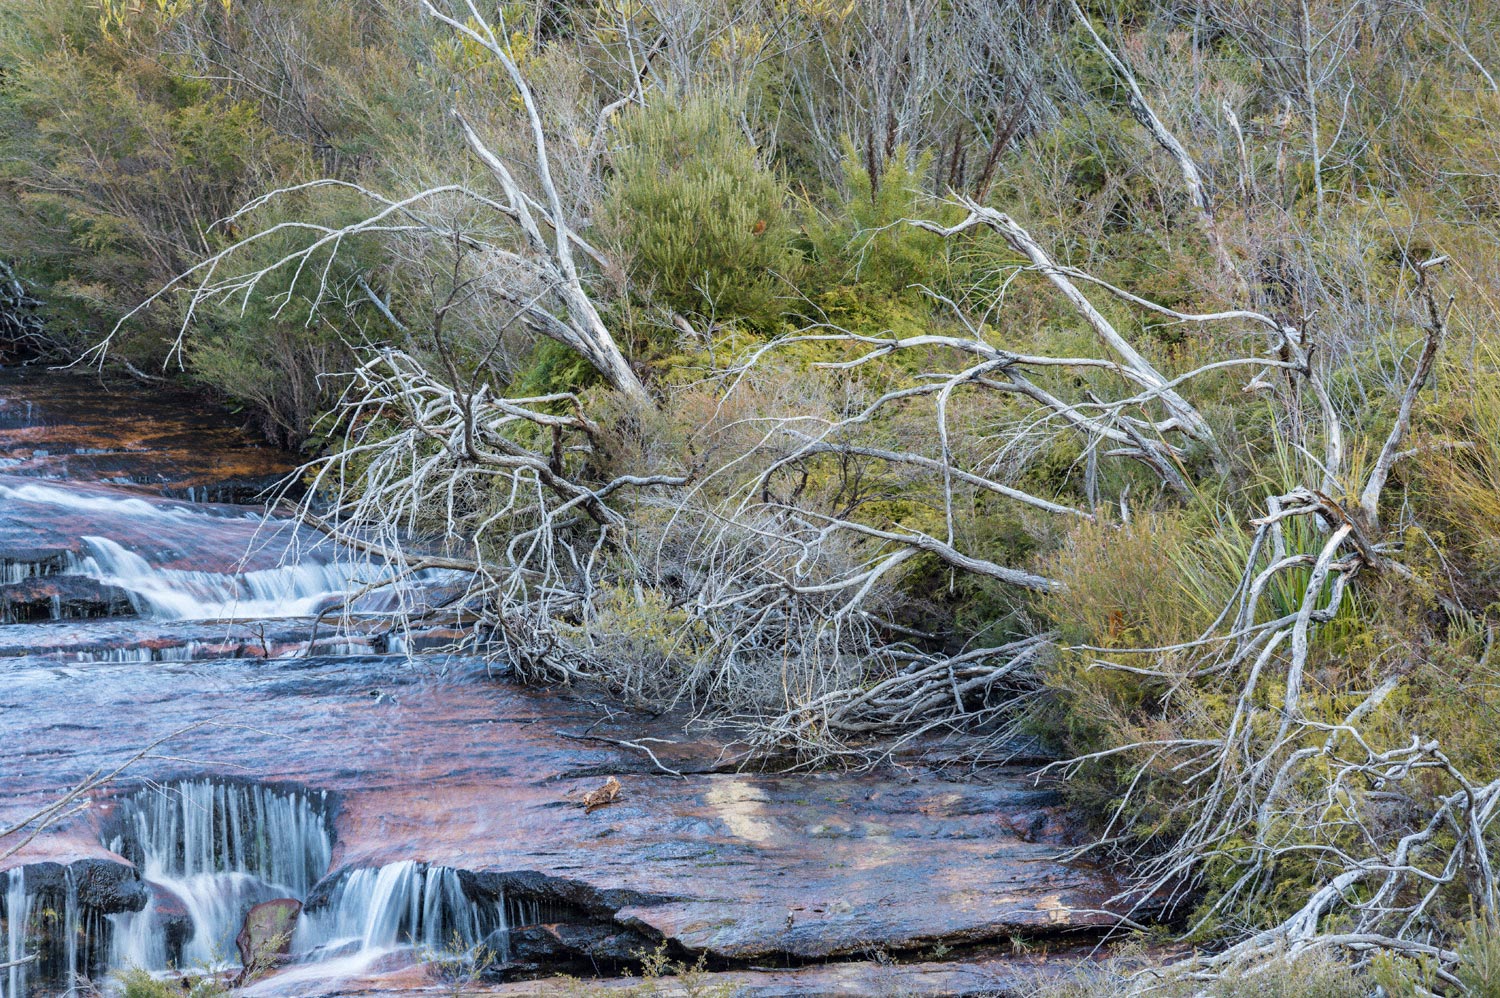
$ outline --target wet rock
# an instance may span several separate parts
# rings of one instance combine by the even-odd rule
[[[0,657],[40,662],[50,657],[73,663],[106,662],[176,662],[232,659],[303,658],[309,653],[309,625],[304,619],[273,620],[236,623],[116,618],[81,621],[53,621],[0,626]],[[338,633],[327,627],[314,643],[311,652],[325,654],[372,654],[383,642],[383,623],[356,620]]]
[[[48,903],[61,907],[68,895],[70,879],[78,904],[103,914],[143,910],[148,898],[146,887],[133,867],[116,859],[98,857],[80,859],[67,863],[53,861],[13,864],[24,866],[27,893],[44,898]]]
[[[582,992],[604,996],[617,993],[626,998],[645,992],[662,995],[732,995],[736,998],[1031,998],[1041,986],[1057,981],[1091,961],[1086,949],[1020,954],[1007,951],[968,953],[945,962],[931,958],[904,963],[875,958],[784,969],[763,967],[693,974],[691,979],[668,975],[645,984],[637,977],[579,981],[575,977],[538,979],[493,985],[469,985],[462,989],[467,998],[574,998]],[[406,968],[390,973],[369,973],[353,977],[287,981],[272,976],[249,992],[256,998],[317,998],[321,996],[407,998],[432,995],[442,983],[431,969],[422,974]]]
[[[177,894],[158,884],[147,883],[147,888],[150,894],[155,923],[154,929],[162,934],[168,963],[174,966],[182,966],[184,949],[193,936],[194,928],[191,915],[186,904]]]
[[[250,502],[298,466],[297,455],[260,445],[229,415],[193,393],[167,384],[146,385],[129,379],[105,382],[95,373],[75,376],[33,368],[0,367],[0,459],[11,473],[39,477],[139,485],[197,501]]]
[[[147,892],[135,869],[102,859],[84,859],[71,864],[80,904],[101,913],[115,913],[141,910],[146,903]]]
[[[252,980],[270,970],[282,962],[290,951],[293,929],[302,910],[302,902],[292,898],[280,898],[254,905],[246,914],[242,927],[235,940],[242,967],[236,986]]]
[[[723,745],[683,734],[680,723],[617,712],[608,719],[589,701],[490,680],[484,662],[454,659],[419,670],[396,658],[313,659],[50,666],[39,660],[0,660],[0,724],[11,734],[0,747],[8,795],[0,800],[0,821],[100,767],[116,765],[154,739],[180,732],[125,776],[134,782],[213,774],[296,784],[336,795],[334,871],[412,860],[454,868],[470,898],[519,897],[567,909],[545,924],[611,925],[692,954],[743,962],[858,956],[874,947],[893,953],[920,952],[934,946],[1094,931],[1115,921],[1104,909],[1118,886],[1098,870],[1055,861],[1064,844],[1053,821],[1035,820],[1057,804],[1053,793],[1033,788],[1022,770],[989,770],[960,782],[916,765],[883,773],[793,775],[690,771],[718,758]],[[587,815],[577,802],[602,774],[616,775],[624,788],[617,805]],[[608,742],[567,736],[584,730],[602,739],[663,738],[652,745],[665,765],[690,773],[684,780],[661,771],[645,754]],[[48,850],[52,835],[88,836],[65,826],[49,830],[27,849]],[[275,731],[275,738],[246,738],[246,731]]]
[[[125,591],[115,586],[103,584],[94,579],[77,575],[49,575],[28,578],[16,583],[0,585],[0,622],[9,623],[39,621],[53,619],[82,619],[133,616],[135,611]]]
[[[508,937],[509,967],[533,970],[576,963],[630,964],[655,950],[657,943],[639,933],[622,927],[600,923],[563,922],[528,926],[512,930]]]

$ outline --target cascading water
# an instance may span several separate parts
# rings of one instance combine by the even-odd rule
[[[121,801],[109,847],[135,862],[151,894],[143,911],[108,916],[111,932],[109,965],[163,971],[172,967],[219,966],[234,959],[234,939],[251,905],[276,898],[305,899],[328,870],[333,845],[325,800],[320,795],[204,780],[181,782],[138,792]],[[408,861],[341,873],[325,904],[302,915],[293,937],[293,958],[310,963],[339,958],[360,965],[403,947],[428,952],[467,951],[484,942],[503,956],[508,925],[504,898],[478,903],[467,897],[455,870]]]
[[[343,874],[325,906],[303,914],[295,938],[295,952],[307,958],[354,953],[378,954],[406,945],[429,951],[467,951],[484,942],[503,947],[508,926],[503,898],[489,903],[476,903],[466,895],[454,869],[405,861],[374,868],[356,869]]]
[[[27,994],[28,964],[19,962],[29,955],[26,951],[27,928],[31,913],[31,899],[26,890],[24,868],[16,868],[7,872],[7,887],[4,897],[4,913],[6,921],[6,947],[3,962],[12,964],[0,982],[0,998],[22,998]]]
[[[184,781],[167,787],[142,791],[122,801],[119,831],[109,846],[134,861],[151,890],[151,900],[142,912],[108,916],[114,928],[110,964],[164,970],[172,963],[187,966],[220,964],[233,957],[233,941],[250,906],[272,898],[304,898],[329,865],[333,847],[323,799],[301,793],[283,793],[260,787],[202,781]],[[164,922],[170,917],[186,920],[191,931],[177,952],[169,952]]]
[[[346,592],[377,579],[377,572],[364,566],[314,561],[235,574],[159,568],[107,537],[85,536],[89,555],[78,562],[77,571],[106,584],[125,590],[138,613],[157,619],[196,620],[253,619],[313,616],[340,600]]]
[[[65,487],[27,482],[13,485],[0,478],[0,497],[14,521],[77,524],[79,531],[65,543],[82,551],[41,551],[35,560],[16,559],[0,562],[0,584],[13,585],[35,577],[80,576],[124,592],[137,614],[151,619],[211,621],[307,617],[317,615],[387,575],[385,568],[350,548],[340,548],[289,520],[262,517],[259,512],[243,507],[206,507],[142,498],[91,487]],[[386,611],[425,586],[443,583],[451,573],[428,572],[414,574],[397,590],[379,587],[355,599],[352,610]],[[185,561],[211,564],[214,571],[178,567]]]

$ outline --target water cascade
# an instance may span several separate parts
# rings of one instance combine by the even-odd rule
[[[29,965],[15,963],[28,955],[26,951],[26,931],[31,912],[31,899],[25,889],[25,872],[23,868],[8,870],[6,890],[4,896],[4,913],[6,921],[6,947],[2,954],[5,962],[13,964],[0,980],[0,998],[21,998],[26,994]]]
[[[485,943],[502,958],[508,926],[504,898],[478,904],[467,896],[454,869],[405,861],[374,868],[355,869],[342,874],[325,905],[304,913],[294,940],[295,952],[305,960],[361,953],[369,958],[406,945],[429,952],[463,953]]]
[[[234,956],[234,938],[250,906],[274,898],[304,898],[328,868],[333,848],[322,796],[205,780],[184,782],[139,792],[123,800],[111,848],[134,861],[151,890],[151,899],[144,911],[109,916],[113,929],[110,963],[117,967],[134,965],[157,971],[178,966],[219,965]],[[166,930],[174,919],[179,927],[175,933]]]
[[[377,572],[364,566],[322,561],[312,561],[234,574],[160,568],[108,537],[85,536],[89,555],[78,562],[76,572],[125,590],[138,613],[155,619],[196,620],[256,619],[313,616],[340,600],[344,594],[378,578]]]
[[[112,592],[122,591],[138,615],[155,620],[211,621],[300,618],[318,615],[388,576],[386,567],[352,549],[336,547],[320,535],[286,519],[266,518],[251,508],[197,506],[139,497],[95,487],[63,487],[0,477],[0,499],[14,523],[32,522],[78,532],[51,542],[68,550],[39,550],[34,558],[0,558],[0,585],[15,585],[32,579],[62,576],[91,580]],[[349,609],[361,611],[387,611],[431,585],[442,585],[451,573],[428,571],[411,576],[395,589],[378,587],[355,598]]]

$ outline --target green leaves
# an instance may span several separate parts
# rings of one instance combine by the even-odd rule
[[[661,103],[637,112],[624,122],[603,207],[605,222],[618,255],[625,261],[635,294],[675,311],[720,322],[743,322],[765,331],[775,327],[783,310],[777,297],[789,289],[801,262],[791,248],[792,226],[783,183],[741,132],[729,107],[708,100],[679,104]]]

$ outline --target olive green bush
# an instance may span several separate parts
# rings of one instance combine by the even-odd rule
[[[775,330],[784,307],[780,302],[797,284],[799,259],[790,247],[793,221],[783,181],[739,128],[733,108],[702,99],[680,104],[667,101],[627,114],[622,121],[601,211],[614,248],[639,292],[650,300],[696,319],[722,323],[744,322],[757,329]]]

